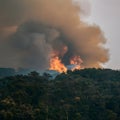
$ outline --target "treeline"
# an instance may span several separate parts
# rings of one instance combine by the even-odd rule
[[[27,75],[18,75],[4,78],[0,79],[0,120],[120,120],[120,71],[116,71],[108,69],[84,69],[76,71],[72,72],[69,70],[67,74],[63,74],[58,75],[54,80],[49,80],[50,75],[46,74],[41,76],[36,72],[32,72]]]
[[[0,78],[11,76],[20,75],[20,74],[25,75],[26,75],[30,72],[34,70],[28,69],[20,68],[16,70],[13,68],[0,68]]]

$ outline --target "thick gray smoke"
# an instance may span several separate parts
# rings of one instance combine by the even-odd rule
[[[106,40],[104,37],[103,33],[98,26],[93,26],[89,25],[81,20],[80,17],[81,11],[80,7],[75,4],[73,0],[19,0],[21,1],[15,0],[0,0],[0,54],[1,58],[0,61],[0,67],[12,67],[16,68],[23,67],[21,68],[42,69],[47,69],[49,66],[49,62],[51,54],[54,50],[59,57],[65,65],[69,64],[70,58],[76,55],[81,57],[83,61],[83,67],[100,67],[102,63],[108,62],[108,50],[102,47],[104,43],[105,45]]]

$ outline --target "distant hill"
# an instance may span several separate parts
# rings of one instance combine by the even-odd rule
[[[57,76],[56,78],[49,80],[49,73],[44,74],[41,76],[36,71],[32,72],[27,75],[18,75],[9,77],[1,78],[0,81],[0,120],[120,120],[120,70],[102,69],[98,69],[92,68],[90,69],[86,69],[73,71],[68,71],[67,74],[63,73]]]
[[[0,68],[0,78],[11,76],[20,75],[26,75],[33,71],[35,70],[33,69],[20,68],[16,70],[13,68]]]
[[[15,75],[15,69],[11,68],[0,68],[0,77],[12,76]]]

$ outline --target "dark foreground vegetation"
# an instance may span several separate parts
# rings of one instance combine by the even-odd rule
[[[44,76],[39,76],[39,74],[35,72],[32,72],[28,75],[19,75],[10,77],[2,78],[0,80],[0,120],[120,120],[120,71],[115,71],[108,69],[103,70],[101,69],[83,69],[85,70],[76,71],[72,72],[68,70],[68,74],[63,74],[59,75],[53,80],[49,80],[50,75],[46,74],[42,75]]]

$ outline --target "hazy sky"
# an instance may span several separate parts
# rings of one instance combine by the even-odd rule
[[[95,23],[100,26],[102,30],[103,30],[105,35],[108,40],[107,42],[107,46],[110,50],[110,60],[105,66],[105,67],[110,68],[116,69],[120,69],[120,0],[89,0],[91,5],[91,12],[89,17],[87,18],[89,22],[94,23]]]

